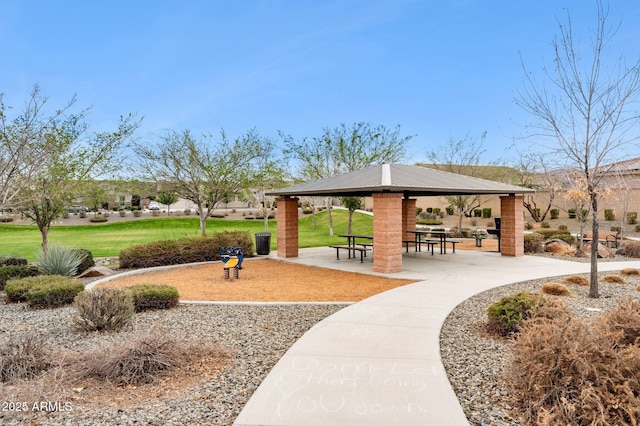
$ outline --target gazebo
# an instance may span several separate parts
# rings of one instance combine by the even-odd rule
[[[370,196],[373,200],[373,235],[375,246],[373,257],[373,271],[389,274],[402,271],[402,240],[414,238],[410,232],[416,229],[416,196],[434,196],[495,194],[501,196],[501,254],[507,256],[520,256],[524,254],[524,240],[523,195],[534,190],[516,186],[418,166],[382,164],[369,167],[353,172],[272,191],[268,195],[278,196],[277,233],[278,243],[277,256],[285,258],[298,257],[298,196]]]

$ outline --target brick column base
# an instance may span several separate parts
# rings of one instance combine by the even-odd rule
[[[388,274],[402,271],[402,225],[403,221],[402,208],[402,200],[403,194],[399,193],[372,193],[373,201],[373,234],[374,238],[373,269],[376,272]]]
[[[416,231],[416,199],[402,199],[402,236],[403,240],[415,240],[415,235],[409,231]],[[416,244],[411,244],[409,245],[413,246]]]
[[[505,256],[524,256],[524,228],[523,205],[524,195],[500,196],[501,206],[501,254]]]
[[[277,256],[283,258],[298,257],[298,198],[279,198],[277,201]]]

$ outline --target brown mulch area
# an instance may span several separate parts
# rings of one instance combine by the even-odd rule
[[[231,271],[231,279],[224,279],[222,264],[216,263],[183,267],[115,278],[102,286],[123,287],[139,284],[164,284],[176,287],[182,301],[246,301],[269,302],[354,302],[415,281],[395,279],[317,267],[307,266],[269,259],[245,259],[243,269],[239,271],[239,279],[234,279]],[[473,240],[465,240],[455,249],[497,250],[497,240],[484,240],[482,248],[476,248]]]
[[[239,279],[234,279],[232,270],[229,279],[224,279],[222,264],[216,263],[183,267],[116,278],[101,285],[113,287],[123,287],[139,284],[166,284],[177,288],[180,295],[180,301],[248,301],[271,302],[353,302],[396,287],[408,284],[415,281],[393,279],[289,263],[268,259],[246,259],[243,263],[243,269],[239,271]]]

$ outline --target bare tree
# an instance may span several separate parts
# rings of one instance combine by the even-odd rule
[[[556,195],[560,188],[557,180],[555,174],[549,172],[543,158],[531,153],[520,153],[515,165],[516,172],[518,179],[517,185],[536,190],[536,194],[527,194],[524,199],[523,204],[535,222],[540,222],[544,221],[552,206]],[[537,205],[540,201],[540,206]]]
[[[249,186],[255,182],[253,163],[257,158],[270,156],[269,147],[265,146],[264,139],[252,130],[234,140],[228,139],[224,131],[220,131],[220,139],[216,141],[212,135],[205,135],[196,140],[188,129],[180,133],[171,130],[162,137],[157,145],[138,143],[134,149],[142,164],[142,173],[145,178],[161,182],[170,182],[174,191],[182,198],[192,201],[199,211],[201,235],[206,235],[206,220],[213,213],[215,205],[227,196]]]
[[[554,69],[544,69],[543,75],[549,84],[538,84],[522,62],[527,88],[516,98],[516,103],[533,117],[533,135],[545,142],[545,154],[550,165],[553,161],[560,166],[576,170],[580,173],[589,202],[591,213],[591,226],[594,242],[591,249],[590,297],[599,297],[597,273],[598,210],[608,163],[617,155],[621,155],[623,146],[638,141],[637,126],[640,122],[640,116],[634,104],[640,91],[640,61],[634,60],[630,66],[621,58],[613,68],[607,68],[608,53],[607,49],[619,26],[609,26],[609,8],[597,2],[597,25],[592,32],[591,48],[589,52],[582,52],[573,30],[569,12],[564,23],[558,22],[559,34],[553,41]]]
[[[461,174],[478,177],[481,157],[485,151],[483,147],[483,143],[486,136],[486,131],[478,138],[468,135],[462,139],[456,140],[452,138],[446,143],[439,146],[427,153],[428,158],[432,164],[427,166],[452,173]],[[458,231],[462,230],[462,219],[466,216],[470,216],[473,210],[481,206],[480,199],[477,195],[457,195],[447,197],[447,201],[450,207],[454,209],[455,213],[458,217]]]

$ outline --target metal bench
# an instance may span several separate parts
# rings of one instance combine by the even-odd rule
[[[353,253],[353,258],[355,258],[355,252],[360,252],[361,262],[362,264],[363,262],[364,256],[369,249],[365,247],[359,247],[344,245],[333,245],[328,247],[333,248],[337,249],[336,250],[337,259],[339,260],[339,254],[340,250],[347,250],[348,252],[348,257],[350,260],[351,256],[352,251]]]
[[[403,240],[403,243],[405,246],[407,254],[409,251],[409,245],[411,244],[415,244],[416,250],[415,249],[416,252],[421,251],[421,245],[423,244],[427,245],[429,251],[430,248],[432,256],[434,253],[434,248],[436,244],[440,244],[438,240],[420,240],[417,242],[414,240]]]
[[[460,240],[446,240],[445,244],[446,243],[450,243],[452,246],[452,252],[455,253],[455,248],[456,244],[461,243],[463,242]]]

